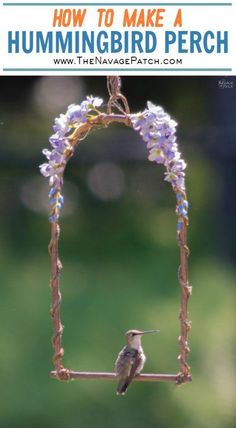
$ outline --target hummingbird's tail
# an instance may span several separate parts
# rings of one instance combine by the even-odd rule
[[[130,383],[130,379],[128,377],[124,379],[120,379],[120,380],[117,386],[117,390],[116,391],[117,395],[123,395],[125,394],[128,387]]]

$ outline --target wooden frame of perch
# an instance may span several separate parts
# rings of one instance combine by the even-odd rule
[[[85,138],[92,129],[108,127],[111,123],[120,123],[139,131],[150,150],[149,160],[164,164],[166,168],[165,180],[170,182],[177,198],[176,212],[178,217],[177,230],[177,236],[180,252],[180,264],[178,272],[178,278],[180,286],[180,311],[179,315],[180,327],[179,343],[180,351],[178,358],[180,365],[180,371],[175,374],[139,374],[135,376],[135,381],[165,381],[181,384],[191,380],[190,368],[188,364],[188,355],[190,351],[188,344],[188,334],[192,324],[188,319],[188,301],[191,294],[191,287],[188,281],[188,261],[189,251],[187,246],[188,204],[185,190],[184,171],[186,165],[179,152],[175,137],[175,128],[177,124],[165,113],[163,109],[148,102],[148,107],[143,113],[131,114],[127,100],[121,93],[121,81],[119,76],[107,76],[108,90],[110,96],[106,114],[96,108],[101,105],[102,99],[89,97],[78,106],[70,105],[66,114],[56,118],[54,128],[55,134],[50,137],[50,142],[53,148],[51,152],[44,148],[43,152],[50,162],[40,165],[42,175],[49,178],[50,190],[49,195],[51,208],[49,218],[51,223],[51,238],[49,246],[49,251],[51,259],[51,278],[50,282],[52,298],[51,313],[53,324],[53,332],[52,343],[54,351],[53,359],[54,369],[51,373],[52,377],[60,380],[81,379],[101,379],[112,380],[117,379],[116,373],[93,372],[78,372],[65,368],[62,363],[64,351],[62,347],[62,338],[63,328],[60,315],[61,295],[59,282],[60,272],[62,268],[58,253],[58,245],[60,232],[59,219],[60,210],[63,202],[63,197],[61,193],[65,168],[69,159],[73,156],[77,143]],[[115,109],[119,113],[114,113],[111,109]]]

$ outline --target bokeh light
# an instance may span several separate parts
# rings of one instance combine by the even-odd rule
[[[34,176],[22,183],[20,190],[20,198],[23,205],[28,209],[37,213],[43,213],[47,216],[49,211],[48,188],[48,182],[41,177]],[[63,207],[62,216],[72,215],[78,207],[79,203],[79,191],[77,186],[69,181],[64,181],[63,192],[65,196],[66,202]]]
[[[84,86],[83,79],[79,77],[66,77],[56,76],[54,77],[46,76],[38,79],[35,83],[32,94],[32,101],[34,106],[40,114],[44,116],[56,114],[66,111],[69,104],[76,103],[78,99],[83,99],[85,95],[85,90]]]
[[[87,179],[88,185],[93,194],[98,198],[105,201],[115,200],[121,197],[125,189],[125,179],[124,174],[122,170],[119,166],[114,163],[108,162],[102,162],[97,164],[90,169],[88,173]]]

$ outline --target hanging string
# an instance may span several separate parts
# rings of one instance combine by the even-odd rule
[[[108,92],[110,97],[108,103],[108,114],[112,114],[112,107],[117,109],[117,110],[123,114],[130,114],[130,110],[127,99],[126,98],[121,92],[121,80],[120,76],[107,76],[107,86]]]

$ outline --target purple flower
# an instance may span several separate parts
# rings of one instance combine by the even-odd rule
[[[49,185],[53,188],[54,186],[54,189],[60,189],[62,185],[62,180],[60,176],[56,174],[54,175],[49,178]]]
[[[160,107],[148,102],[147,107],[144,112],[129,116],[131,120],[134,130],[139,132],[146,144],[149,151],[149,160],[165,166],[166,170],[164,179],[171,183],[177,196],[177,206],[176,210],[178,217],[177,231],[180,233],[183,223],[187,219],[188,213],[188,203],[185,197],[185,173],[186,163],[181,157],[176,140],[176,129],[177,123]],[[97,108],[101,106],[103,100],[97,97],[89,96],[79,105],[71,104],[68,108],[66,114],[62,114],[56,119],[53,127],[54,133],[49,139],[51,146],[51,150],[44,149],[43,152],[49,162],[40,165],[40,171],[42,175],[49,178],[49,184],[51,188],[49,194],[49,200],[51,208],[49,218],[51,222],[56,222],[59,218],[61,208],[64,201],[61,191],[63,180],[63,175],[66,164],[73,150],[68,137],[73,130],[94,117],[94,114],[100,114]]]
[[[83,102],[85,103],[87,102],[88,104],[88,108],[89,106],[90,110],[101,106],[103,102],[103,99],[99,98],[100,97],[87,96],[87,100]]]
[[[43,176],[46,177],[54,176],[54,175],[62,173],[64,169],[64,167],[59,165],[60,166],[55,166],[55,164],[48,162],[50,163],[45,163],[39,166],[40,170],[40,171]]]
[[[184,198],[186,198],[186,195],[183,193],[178,193],[177,191],[176,195],[177,199],[177,203],[176,212],[178,216],[177,231],[179,233],[181,232],[184,220],[185,218],[187,221],[188,217],[188,210],[189,206],[188,201]]]
[[[184,206],[184,204],[182,205],[183,204],[178,205],[177,210],[177,211],[181,216],[186,217],[187,215],[187,210]]]
[[[186,164],[184,160],[183,159],[179,159],[174,162],[173,163],[171,166],[171,171],[177,173],[181,172],[185,170],[187,165]]]
[[[55,123],[53,127],[54,132],[57,133],[60,137],[64,137],[65,135],[69,130],[69,122],[68,118],[66,114],[59,114],[61,115],[57,118],[55,118]]]
[[[174,183],[178,178],[178,175],[171,171],[167,171],[169,172],[165,172],[165,176],[164,180],[170,182],[170,183]]]
[[[68,107],[67,114],[68,120],[73,124],[77,122],[78,123],[84,123],[87,121],[87,117],[86,116],[88,112],[88,110],[87,109],[82,107],[82,105],[77,105],[73,104]]]
[[[166,167],[165,178],[166,181],[170,182],[177,196],[177,203],[176,212],[178,216],[177,229],[177,233],[180,234],[185,220],[188,220],[188,203],[185,197],[185,173],[186,163],[181,157],[176,140],[176,129],[177,123],[168,116],[161,107],[157,106],[148,101],[147,108],[143,113],[139,113],[135,115],[131,115],[131,121],[134,129],[138,131],[146,143],[149,150],[149,154],[148,159],[157,163],[161,163]]]
[[[61,190],[63,178],[63,173],[70,154],[73,149],[67,137],[73,128],[89,120],[89,112],[94,111],[99,114],[97,108],[102,104],[103,100],[97,97],[89,96],[79,105],[71,104],[68,108],[66,114],[60,114],[60,116],[56,118],[53,126],[54,134],[48,139],[53,150],[43,149],[43,153],[49,162],[40,165],[40,171],[43,176],[49,178],[49,184],[51,188],[49,194],[49,200],[51,208],[49,218],[52,223],[58,220],[61,207],[64,201],[63,197],[60,192]]]
[[[43,149],[42,153],[44,154],[51,163],[51,165],[55,164],[55,167],[57,164],[61,164],[61,165],[65,163],[65,157],[63,153],[61,153],[54,149],[51,151],[50,151],[47,149]]]
[[[58,199],[59,201],[59,203],[63,204],[64,203],[64,199],[63,195],[60,195]]]
[[[155,147],[151,149],[148,158],[150,161],[154,161],[158,163],[164,163],[165,158],[164,155],[163,151],[157,147]]]
[[[171,160],[172,161],[177,161],[180,157],[180,153],[176,150],[173,148],[164,148],[163,151],[166,159],[165,160],[165,166],[169,164]]]
[[[52,214],[49,215],[49,220],[51,223],[55,223],[57,220],[57,219],[56,215],[52,213]]]
[[[54,170],[52,166],[48,163],[44,163],[39,166],[41,174],[45,177],[48,177],[54,174]]]
[[[70,123],[74,124],[75,123],[85,123],[88,119],[87,114],[91,111],[96,110],[96,107],[98,107],[102,104],[103,100],[97,97],[89,96],[87,96],[86,100],[85,100],[79,105],[72,104],[69,106],[66,114],[68,119]]]
[[[181,158],[176,141],[176,128],[177,124],[160,106],[156,106],[152,103],[148,101],[147,108],[144,112],[133,115],[131,115],[131,121],[134,129],[138,131],[146,143],[149,150],[149,154],[148,159],[157,163],[161,163],[166,167],[167,171],[165,174],[165,180],[170,182],[174,188],[185,189],[185,175],[183,171],[186,167],[186,163]]]
[[[50,198],[54,197],[55,193],[56,193],[56,189],[53,187],[52,187],[49,192],[48,197]]]
[[[184,219],[180,218],[177,223],[177,232],[180,233],[182,229],[183,225],[183,220]]]
[[[49,141],[52,147],[58,151],[62,153],[67,149],[70,148],[70,145],[68,141],[65,137],[60,136],[60,134],[58,133],[54,133],[49,139]]]

